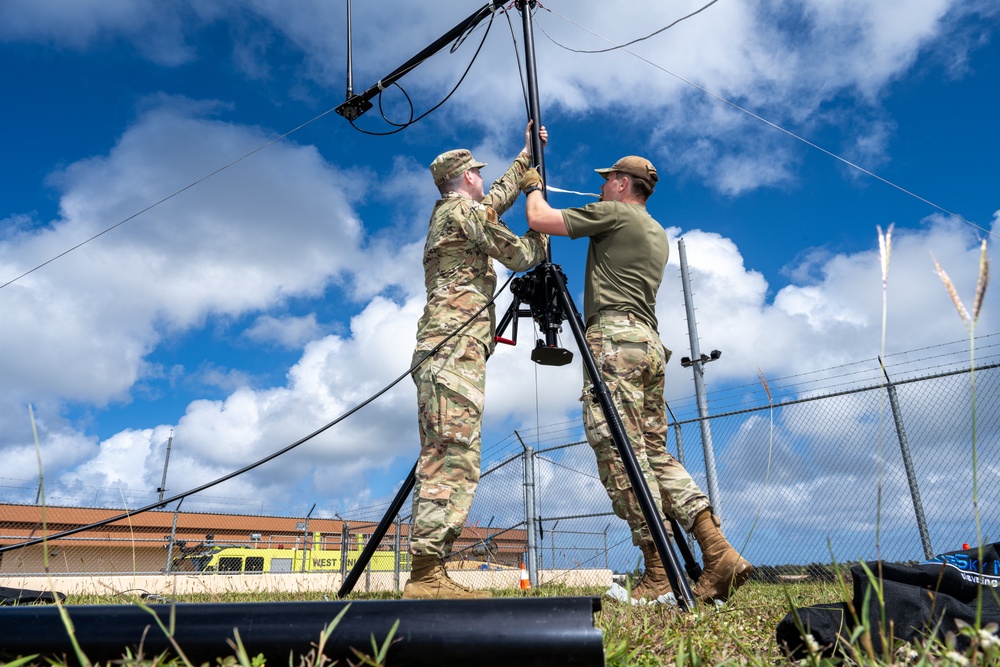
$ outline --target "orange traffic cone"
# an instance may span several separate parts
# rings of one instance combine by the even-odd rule
[[[526,568],[525,563],[522,561],[520,565],[520,590],[529,590],[531,587],[530,580]]]

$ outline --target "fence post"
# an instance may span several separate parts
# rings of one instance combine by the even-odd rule
[[[610,569],[609,554],[607,534],[611,524],[609,523],[603,531],[604,541],[605,565],[606,569]]]
[[[682,466],[685,466],[685,461],[682,436],[681,427],[668,404],[665,404],[673,424],[677,449],[677,459]]]
[[[551,559],[550,568],[555,571],[556,567],[555,562],[556,562],[555,535],[556,529],[560,521],[556,521],[550,529],[551,551]]]
[[[341,557],[340,561],[341,579],[342,582],[346,580],[348,572],[349,540],[349,527],[347,521],[342,521],[341,540]]]
[[[681,466],[685,468],[685,461],[682,436],[682,431],[681,426],[667,403],[666,408],[671,419],[675,434],[675,438],[677,445],[677,459]],[[693,533],[686,535],[674,536],[674,540],[686,539],[689,549],[693,553],[696,543]]]
[[[895,387],[891,381],[883,365],[882,369],[887,381],[886,387],[889,398],[907,479],[909,487],[919,533],[925,557],[929,559],[934,556],[919,491],[917,479],[911,457],[910,450],[901,411],[898,402]],[[881,358],[879,360],[881,366]]]
[[[169,574],[172,570],[172,557],[175,540],[179,509],[185,499],[183,497],[178,503],[174,511],[172,524],[167,553],[167,560],[165,572]]]
[[[535,503],[534,456],[534,449],[526,444],[515,429],[515,433],[524,448],[523,457],[525,508],[525,515],[527,530],[527,566],[530,584],[534,587],[538,585],[537,570],[538,566],[536,536],[537,524],[537,517]]]
[[[400,589],[400,574],[401,558],[400,554],[401,540],[401,517],[397,514],[395,522],[396,526],[394,541],[394,590],[398,593]]]

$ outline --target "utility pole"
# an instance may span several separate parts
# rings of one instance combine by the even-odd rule
[[[704,384],[704,365],[721,357],[721,351],[713,350],[709,356],[701,353],[687,261],[684,239],[678,239],[678,245],[680,266],[691,353],[692,357],[682,357],[681,366],[691,366],[693,373],[704,454],[709,499],[717,516],[722,514],[721,499],[717,480],[711,431],[708,416],[707,401]]]

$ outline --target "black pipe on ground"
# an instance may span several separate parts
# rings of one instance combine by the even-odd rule
[[[359,661],[352,648],[372,657],[372,637],[380,648],[398,619],[399,625],[384,661],[389,665],[423,666],[460,665],[577,666],[604,665],[602,632],[593,625],[593,614],[600,610],[600,598],[564,597],[556,598],[506,598],[479,600],[409,600],[249,603],[160,603],[144,607],[133,605],[67,605],[77,641],[88,660],[106,662],[123,658],[126,648],[148,660],[161,653],[177,654],[152,615],[156,615],[165,628],[170,628],[173,613],[174,640],[192,664],[216,664],[216,658],[235,655],[229,643],[237,630],[250,658],[262,653],[271,665],[296,664],[320,642],[321,632],[345,607],[349,607],[323,648],[326,657],[343,665]],[[0,608],[0,661],[33,654],[67,660],[70,665],[78,663],[68,632],[56,607],[32,605]]]

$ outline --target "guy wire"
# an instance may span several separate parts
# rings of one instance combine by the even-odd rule
[[[967,219],[961,215],[953,212],[869,170],[864,168],[837,154],[759,115],[700,85],[668,70],[664,67],[624,47],[641,40],[634,40],[623,45],[615,45],[614,49],[619,49],[686,84],[783,133],[893,188],[975,228],[990,236],[1000,239],[999,235]],[[546,9],[551,14],[613,45],[613,41],[551,10]],[[566,50],[577,52],[558,43],[542,30],[543,34],[555,45]],[[709,3],[702,10],[713,4]],[[676,21],[667,27],[674,25]]]
[[[105,229],[78,243],[34,267],[0,285],[1,290],[40,269],[149,211],[209,179],[331,113],[337,107],[332,107],[323,112],[235,159],[166,196],[154,202]],[[370,132],[357,127],[350,121],[352,127],[365,134],[380,136],[394,134],[419,121],[437,109],[453,95],[464,80],[481,51],[493,20],[492,15],[482,40],[476,52],[462,76],[448,95],[434,106],[416,118],[412,118],[412,102],[402,87],[395,84],[403,93],[411,107],[411,118],[404,124],[393,123],[382,114],[383,120],[391,125],[395,125],[398,129],[383,133]],[[463,35],[453,49],[460,45],[467,35]],[[379,103],[381,112],[381,92],[379,92]]]
[[[485,309],[489,307],[511,282],[515,274],[511,273],[507,280],[481,308],[474,313],[456,329],[426,353],[406,371],[387,385],[330,422],[296,441],[246,466],[207,483],[155,503],[83,526],[17,543],[0,547],[0,554],[10,551],[38,544],[48,540],[59,539],[133,517],[203,491],[248,472],[294,449],[324,432],[357,412],[381,396],[410,374],[426,360],[438,351],[444,344],[467,328]]]
[[[309,120],[261,145],[256,148],[209,173],[125,218],[100,232],[82,241],[31,269],[0,285],[0,290],[68,254],[111,231],[117,228],[190,189],[283,139],[334,111],[336,107],[332,107]]]

